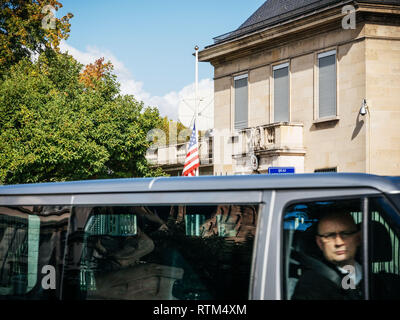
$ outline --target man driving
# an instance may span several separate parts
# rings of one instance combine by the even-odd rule
[[[361,266],[356,260],[356,254],[361,242],[361,235],[352,217],[349,213],[336,211],[325,214],[319,221],[315,238],[316,243],[321,251],[323,256],[324,264],[316,268],[307,269],[297,283],[292,299],[346,300],[351,299],[362,299],[362,293],[361,286],[362,270]],[[341,281],[345,276],[349,281]]]

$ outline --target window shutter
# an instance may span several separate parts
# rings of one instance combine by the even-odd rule
[[[289,66],[274,69],[273,75],[274,77],[274,122],[289,122]]]
[[[241,76],[234,79],[235,91],[235,122],[234,126],[236,130],[237,129],[246,128],[248,125],[248,80],[247,76],[245,77]]]
[[[322,54],[319,58],[319,117],[321,118],[336,115],[336,54],[332,54],[324,57]]]

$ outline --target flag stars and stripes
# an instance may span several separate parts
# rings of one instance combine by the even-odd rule
[[[193,176],[197,175],[197,171],[200,165],[198,147],[197,134],[196,130],[195,123],[194,123],[189,145],[188,151],[186,156],[183,171],[183,176]]]

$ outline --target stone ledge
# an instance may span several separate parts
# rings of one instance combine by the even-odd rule
[[[322,123],[331,122],[339,121],[340,119],[340,117],[338,116],[334,116],[332,117],[328,117],[316,119],[313,122],[313,124],[318,124]]]

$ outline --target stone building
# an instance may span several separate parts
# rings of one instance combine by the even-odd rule
[[[400,175],[400,0],[363,1],[311,0],[268,0],[236,30],[215,38],[213,43],[199,52],[199,61],[212,63],[214,70],[214,119],[213,162],[215,175],[254,173],[266,173],[270,167],[294,167],[296,173],[308,173],[324,171],[351,172],[364,172],[385,175]]]

